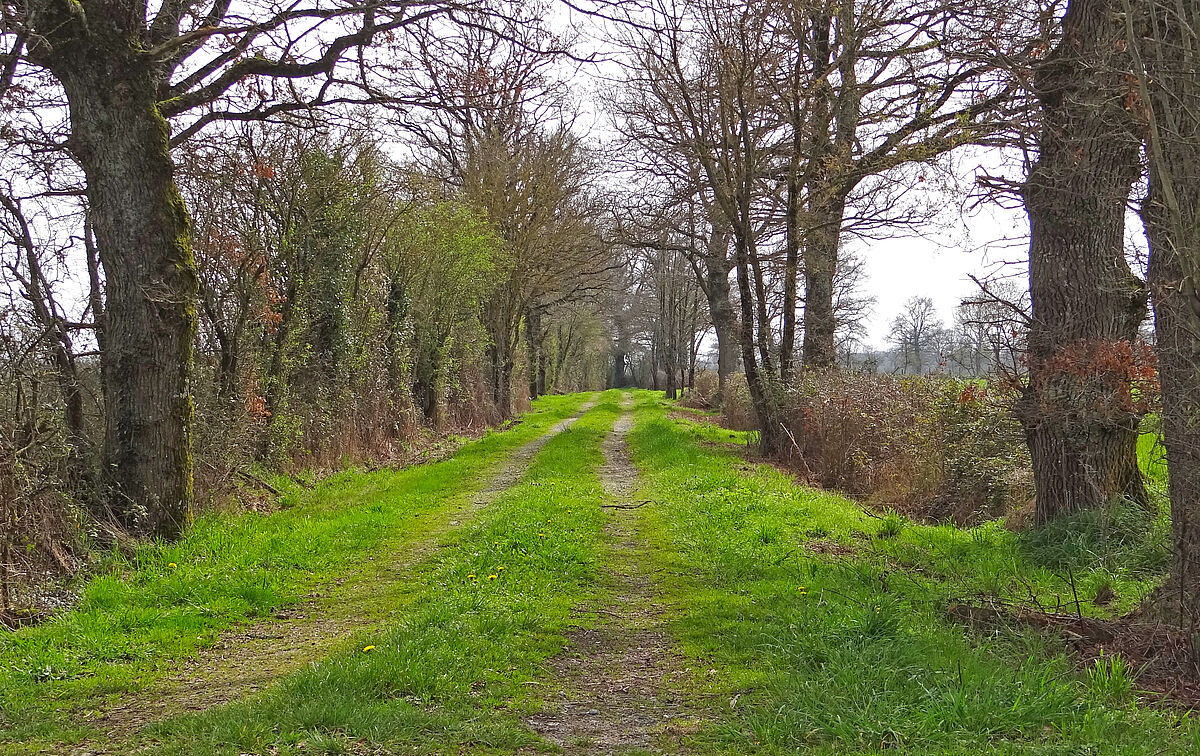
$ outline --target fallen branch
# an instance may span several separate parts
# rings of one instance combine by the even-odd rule
[[[233,470],[235,474],[250,482],[255,484],[277,496],[283,496],[282,492],[260,477],[240,468],[237,468]]]
[[[651,500],[646,500],[636,504],[617,504],[601,505],[601,508],[606,509],[612,509],[631,510],[640,508],[648,504],[655,503]]]

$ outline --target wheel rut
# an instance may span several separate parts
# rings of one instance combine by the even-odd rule
[[[567,429],[597,403],[595,399],[582,404],[574,415],[555,424],[545,433],[514,450],[469,501],[428,518],[429,527],[418,540],[395,549],[382,559],[368,558],[370,566],[362,572],[315,589],[300,602],[279,611],[272,617],[226,631],[215,644],[182,661],[177,670],[114,706],[77,712],[76,720],[103,733],[111,742],[128,739],[144,726],[177,715],[200,712],[251,696],[285,675],[338,650],[353,635],[386,622],[396,611],[380,607],[380,594],[410,578],[413,566],[439,549],[443,538],[469,521],[522,478],[532,459],[550,440]],[[99,743],[87,743],[74,752],[82,754],[125,754],[129,749],[104,750]]]
[[[551,691],[545,711],[525,720],[535,732],[572,754],[687,753],[683,740],[696,729],[697,717],[681,693],[683,677],[690,672],[681,656],[673,650],[674,640],[665,627],[667,612],[647,571],[646,545],[630,519],[636,515],[629,509],[611,508],[605,527],[611,550],[606,581],[611,601],[596,612],[603,619],[597,627],[577,630],[569,636],[567,648],[549,662],[554,676],[545,689]],[[629,457],[626,438],[632,426],[628,394],[622,401],[623,413],[604,443],[605,463],[600,473],[607,496],[616,506],[627,506],[636,489],[637,472]]]

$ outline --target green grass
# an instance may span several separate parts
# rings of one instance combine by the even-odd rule
[[[5,741],[44,741],[87,734],[66,715],[73,709],[143,689],[197,649],[211,644],[224,629],[266,615],[298,600],[313,587],[364,572],[376,558],[418,539],[457,508],[515,448],[545,432],[552,424],[574,413],[588,396],[542,398],[514,429],[492,433],[467,445],[450,460],[398,471],[363,472],[351,470],[331,476],[310,492],[293,487],[284,500],[285,510],[266,516],[254,514],[212,514],[199,519],[180,542],[170,545],[145,545],[130,559],[114,553],[80,588],[79,608],[44,624],[0,636],[0,750]]]
[[[1073,604],[1078,593],[1083,613],[1101,615],[1130,609],[1158,578],[1153,567],[1089,563],[1086,554],[1077,554],[1067,575],[1038,562],[1022,539],[994,523],[969,530],[917,525],[896,517],[872,518],[846,498],[797,486],[768,465],[747,466],[738,454],[715,447],[704,433],[667,419],[662,402],[642,395],[630,444],[645,481],[640,494],[660,504],[639,511],[664,578],[660,586],[677,611],[672,627],[693,664],[713,671],[692,681],[697,700],[716,701],[711,720],[696,737],[697,751],[714,753],[919,754],[1193,754],[1200,751],[1200,728],[1192,718],[1139,704],[1129,670],[1118,661],[1089,671],[1075,669],[1057,642],[1036,632],[1016,630],[992,636],[975,635],[947,619],[949,602],[986,595],[1026,602],[1032,594],[1046,606]],[[1119,596],[1111,607],[1094,607],[1089,600],[1101,583],[1111,583]],[[814,540],[838,545],[843,556],[819,555],[803,547]]]
[[[602,460],[599,444],[619,412],[612,392],[568,430],[551,440],[538,454],[524,479],[487,508],[479,521],[463,529],[437,559],[426,560],[412,576],[410,596],[398,621],[355,639],[350,648],[289,677],[262,695],[204,714],[180,718],[154,727],[152,754],[350,753],[352,744],[364,739],[391,752],[458,753],[463,748],[511,750],[539,744],[538,738],[521,724],[520,715],[538,707],[530,683],[541,674],[543,661],[562,649],[573,606],[596,598],[604,495],[596,472]]]
[[[611,600],[614,545],[603,531],[600,442],[620,413],[618,392],[606,392],[597,406],[540,450],[524,478],[460,528],[447,527],[450,519],[507,454],[579,408],[583,396],[544,399],[519,426],[468,445],[451,460],[398,472],[343,473],[310,492],[292,491],[280,513],[206,517],[178,545],[147,547],[132,560],[115,557],[85,584],[78,611],[0,639],[0,753],[71,752],[70,744],[168,756],[262,754],[513,754],[555,750],[523,725],[522,717],[549,705],[546,691],[558,690],[548,660],[564,647],[566,634]],[[1161,578],[1165,516],[1117,506],[1034,534],[1014,534],[995,522],[971,529],[916,524],[894,513],[876,517],[842,496],[800,487],[774,468],[746,460],[746,435],[667,415],[674,405],[638,391],[630,449],[641,474],[640,498],[654,501],[629,515],[649,547],[643,571],[653,577],[686,670],[678,691],[701,717],[688,743],[696,754],[1079,754],[1191,754],[1200,752],[1200,725],[1184,714],[1147,705],[1138,694],[1137,670],[1111,654],[1087,667],[1076,666],[1054,638],[1019,627],[984,635],[948,620],[949,603],[986,597],[1076,611],[1102,617],[1126,612]],[[69,714],[147,686],[228,628],[270,612],[339,577],[370,574],[376,559],[432,537],[438,548],[380,589],[366,609],[375,619],[274,684],[235,703],[150,724],[132,743],[109,744]],[[1106,584],[1117,593],[1111,605],[1093,605],[1095,591]],[[360,611],[335,602],[329,611]]]

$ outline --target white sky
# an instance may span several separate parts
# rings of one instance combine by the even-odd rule
[[[981,210],[963,215],[957,207],[946,211],[956,215],[954,226],[931,237],[902,236],[866,242],[847,242],[861,253],[866,273],[862,291],[876,300],[868,322],[868,346],[877,349],[889,348],[890,323],[910,296],[925,296],[932,299],[945,325],[952,325],[956,307],[965,298],[980,291],[970,275],[985,280],[993,276],[1011,277],[1024,288],[1026,283],[1021,257],[1026,254],[1028,223],[1023,211],[989,206]]]

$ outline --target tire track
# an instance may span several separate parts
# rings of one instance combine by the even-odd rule
[[[635,515],[628,510],[608,509],[612,514],[605,526],[611,545],[610,568],[606,580],[612,603],[599,609],[606,619],[598,627],[578,630],[570,635],[567,649],[550,661],[554,674],[550,689],[557,688],[557,700],[547,703],[552,711],[527,718],[526,723],[540,735],[572,754],[614,754],[626,752],[685,753],[684,738],[695,730],[696,716],[689,712],[680,690],[682,677],[689,672],[682,658],[672,650],[675,641],[665,629],[666,611],[646,569],[646,545],[629,519]],[[629,395],[623,396],[622,414],[604,443],[605,464],[599,473],[608,497],[616,503],[627,503],[637,488],[637,472],[628,455],[626,438],[632,426]]]
[[[470,501],[431,516],[429,528],[415,541],[399,547],[382,560],[367,557],[372,566],[364,572],[317,588],[299,603],[283,609],[270,618],[226,631],[216,643],[183,661],[175,672],[121,701],[118,705],[75,715],[79,723],[102,731],[108,740],[125,740],[148,724],[181,714],[202,712],[253,695],[280,678],[336,650],[355,634],[386,622],[396,612],[380,607],[379,595],[410,577],[413,567],[441,547],[440,540],[469,521],[522,478],[535,455],[553,438],[567,429],[597,403],[595,398],[579,406],[577,412],[511,453]],[[125,754],[127,749],[97,750],[99,743],[91,743],[75,751],[82,754]]]

